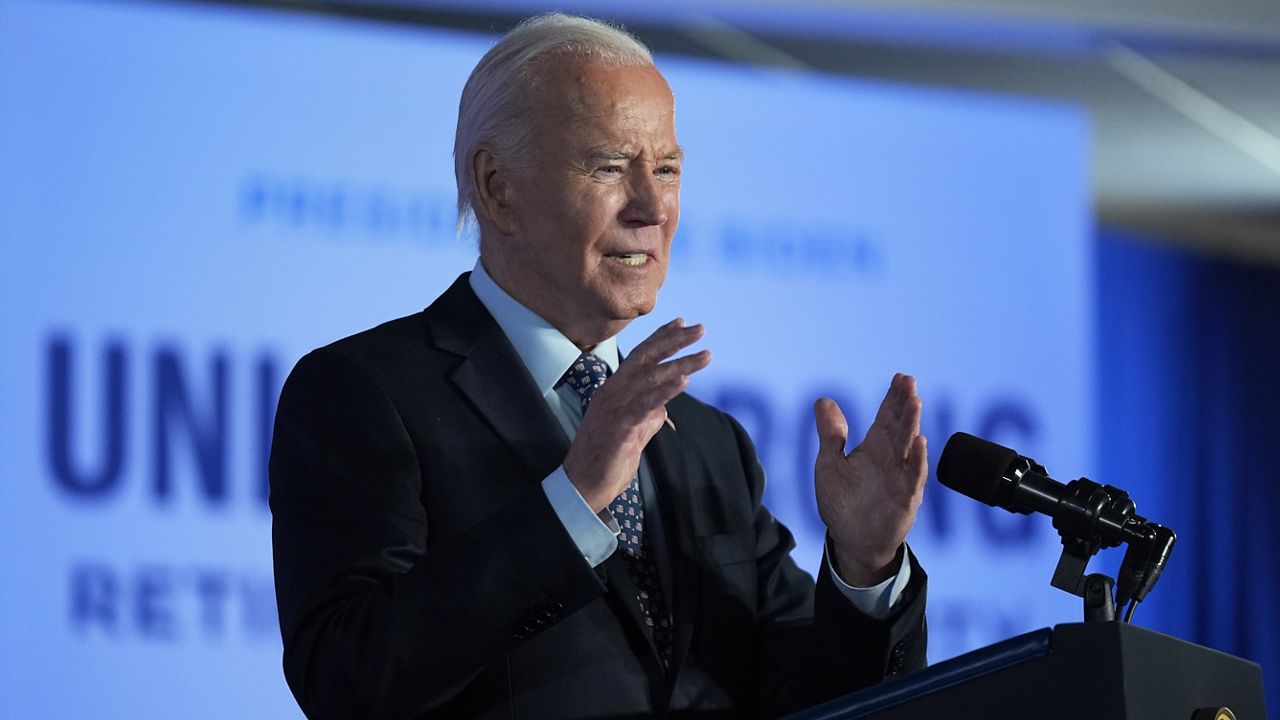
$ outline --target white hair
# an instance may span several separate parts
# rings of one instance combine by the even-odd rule
[[[475,221],[472,192],[474,180],[471,159],[479,145],[485,145],[499,162],[519,159],[532,142],[531,99],[538,90],[545,61],[550,58],[575,57],[621,66],[653,66],[652,55],[646,46],[625,30],[594,19],[560,13],[547,13],[525,19],[498,41],[482,58],[473,70],[462,92],[453,152],[457,190],[458,229],[461,233]]]

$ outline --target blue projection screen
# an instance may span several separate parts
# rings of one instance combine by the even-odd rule
[[[11,1],[0,4],[0,316],[3,329],[0,525],[5,592],[0,593],[0,714],[16,717],[298,717],[282,677],[273,595],[265,462],[276,395],[292,363],[308,349],[426,305],[476,259],[473,241],[456,237],[451,152],[457,99],[468,72],[493,38],[198,5]],[[735,414],[754,436],[769,475],[767,502],[798,536],[797,558],[812,571],[818,563],[822,532],[812,500],[813,400],[822,393],[839,399],[860,437],[895,370],[918,376],[933,461],[954,429],[984,435],[1076,473],[1093,469],[1091,277],[1086,120],[1067,106],[660,58],[677,97],[680,140],[688,151],[681,223],[668,282],[656,312],[626,331],[624,349],[676,314],[706,324],[715,360],[691,391]],[[930,574],[931,658],[936,661],[1021,631],[1078,618],[1078,601],[1047,586],[1059,545],[1047,520],[1006,515],[955,495],[932,484],[910,542]]]

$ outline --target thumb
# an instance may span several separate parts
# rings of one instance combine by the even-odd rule
[[[814,406],[815,421],[819,440],[818,455],[820,459],[824,456],[832,456],[843,457],[848,435],[848,424],[844,414],[834,400],[825,397],[817,400]]]

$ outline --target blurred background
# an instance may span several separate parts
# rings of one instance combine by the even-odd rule
[[[553,6],[620,22],[650,44],[676,95],[679,135],[688,155],[673,266],[657,310],[624,333],[625,348],[674,315],[705,322],[716,360],[691,391],[737,416],[752,434],[768,472],[767,503],[797,533],[797,561],[816,568],[822,532],[812,501],[812,399],[831,394],[864,429],[895,370],[918,376],[934,463],[951,431],[964,430],[1015,447],[1064,481],[1083,476],[1129,490],[1142,514],[1180,534],[1166,574],[1134,618],[1141,625],[1262,663],[1271,708],[1280,707],[1280,522],[1280,17],[1274,0],[1110,2],[1093,1],[654,0]],[[153,0],[0,0],[0,360],[0,613],[0,715],[7,717],[300,717],[282,677],[272,584],[265,460],[278,390],[294,361],[311,348],[423,307],[476,261],[473,239],[456,234],[451,151],[458,96],[472,66],[502,32],[546,3],[483,1],[184,2]],[[1080,601],[1047,585],[1061,548],[1047,518],[1011,516],[931,484],[910,542],[930,574],[931,662],[1029,630],[1081,619]],[[1110,550],[1090,567],[1114,573],[1121,551]]]

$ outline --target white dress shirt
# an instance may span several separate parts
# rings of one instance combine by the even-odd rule
[[[582,419],[580,396],[570,387],[560,382],[565,373],[581,354],[581,350],[545,320],[515,300],[492,280],[478,260],[470,276],[471,288],[504,332],[533,378],[544,399],[571,441]],[[588,563],[594,567],[605,561],[617,548],[617,524],[606,508],[598,516],[580,495],[561,465],[542,481],[542,487],[556,513]],[[862,612],[877,618],[885,618],[910,580],[910,565],[906,555],[904,551],[897,574],[871,588],[859,588],[846,584],[828,563],[827,569],[837,587]],[[639,477],[651,541],[656,552],[665,552],[665,540],[656,500],[657,489],[646,461],[642,456]],[[609,338],[591,350],[614,371],[619,365],[619,354],[616,338]],[[664,583],[671,583],[665,563],[658,563]]]

